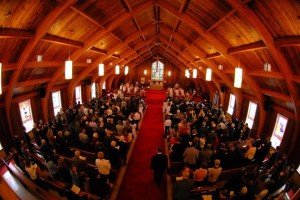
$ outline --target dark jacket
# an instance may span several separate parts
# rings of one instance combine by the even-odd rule
[[[167,169],[168,165],[168,160],[166,155],[164,154],[157,154],[153,156],[152,155],[151,164],[151,169],[157,172],[162,172]]]

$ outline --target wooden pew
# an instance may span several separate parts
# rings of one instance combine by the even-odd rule
[[[217,179],[220,180],[229,180],[232,176],[242,173],[244,171],[255,171],[257,167],[257,165],[256,164],[252,164],[252,165],[236,168],[228,170],[221,171],[223,172],[221,173],[219,178]]]
[[[7,163],[3,158],[2,161],[7,168],[12,174],[14,176],[22,183],[27,190],[28,190],[35,196],[39,199],[48,200],[55,200],[60,199],[59,197],[52,194],[42,188],[38,186],[31,180],[26,176],[11,163]]]
[[[218,179],[217,183],[216,183],[212,185],[208,185],[192,189],[190,192],[191,193],[191,197],[194,198],[198,199],[199,198],[203,195],[207,194],[216,195],[219,191],[219,190],[223,188],[227,182],[231,177],[239,174],[243,172],[244,171],[252,171],[256,170],[257,166],[258,165],[249,165],[249,166],[228,170],[223,171]]]
[[[219,190],[223,188],[225,186],[226,182],[227,181],[219,181],[213,185],[209,186],[204,186],[195,188],[190,191],[190,197],[193,199],[198,199],[203,195],[213,195],[213,196],[217,194]]]
[[[97,200],[100,198],[96,195],[92,194],[82,191],[80,191],[78,195],[77,195],[73,193],[67,188],[66,184],[53,178],[40,178],[48,187],[58,192],[61,196],[65,196],[68,198],[70,198],[72,196],[76,197],[76,196],[80,198],[81,197],[85,195],[88,199]],[[26,152],[27,156],[28,156],[35,162],[40,166],[42,166],[45,168],[47,168],[45,161],[45,160],[36,154],[31,154],[30,152]]]

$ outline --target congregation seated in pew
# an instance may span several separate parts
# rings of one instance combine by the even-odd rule
[[[213,105],[208,102],[196,102],[174,96],[169,92],[166,102],[163,107],[165,118],[165,122],[164,135],[168,142],[169,155],[171,165],[169,170],[171,174],[173,182],[173,189],[176,188],[173,192],[174,199],[178,198],[177,196],[183,194],[182,199],[199,198],[203,195],[207,195],[214,199],[224,198],[243,199],[254,199],[260,191],[254,190],[259,184],[253,181],[253,177],[264,180],[264,174],[271,174],[278,180],[278,171],[288,170],[287,174],[293,173],[290,168],[286,169],[286,165],[275,165],[276,171],[270,173],[270,166],[274,166],[274,163],[281,162],[280,160],[275,161],[270,157],[271,143],[269,137],[265,140],[254,137],[257,134],[253,134],[246,123],[237,119],[233,116],[225,116],[223,109],[218,105]],[[269,196],[273,190],[274,183],[268,181],[261,189],[267,190]],[[187,193],[190,183],[194,183],[192,188]],[[185,187],[177,187],[182,184],[182,179],[185,183]],[[277,188],[285,184],[282,182],[275,187]],[[187,173],[190,175],[182,176]]]
[[[61,110],[54,119],[46,122],[40,121],[38,126],[34,126],[33,134],[23,133],[31,139],[26,140],[27,146],[23,146],[23,151],[29,150],[24,158],[22,155],[17,153],[21,159],[31,159],[32,155],[38,160],[40,155],[42,160],[40,160],[36,163],[23,168],[31,174],[33,179],[39,177],[48,181],[48,177],[61,182],[68,188],[73,185],[79,188],[81,192],[85,192],[97,195],[101,198],[109,198],[113,186],[120,168],[126,164],[127,160],[127,153],[131,142],[136,136],[136,132],[139,126],[139,122],[145,109],[144,97],[140,95],[138,86],[134,93],[124,93],[121,91],[114,91],[113,95],[97,99],[93,99],[87,104],[77,104],[65,111]],[[107,178],[103,178],[105,176],[100,169],[99,161],[106,159],[111,166]],[[44,168],[47,175],[43,176],[40,172],[39,168]],[[65,117],[60,116],[65,115]]]

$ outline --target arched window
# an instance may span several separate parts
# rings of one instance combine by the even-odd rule
[[[163,63],[159,61],[156,61],[152,63],[151,74],[151,78],[152,80],[161,81],[163,80],[164,66],[164,64]]]

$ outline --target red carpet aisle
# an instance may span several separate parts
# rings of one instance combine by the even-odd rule
[[[153,182],[152,172],[150,168],[151,157],[156,153],[156,148],[161,145],[164,149],[163,129],[162,108],[162,103],[165,98],[165,91],[153,91],[151,90],[147,92],[147,101],[148,107],[142,123],[142,125],[129,162],[117,197],[118,200],[160,200],[167,199],[167,195],[165,186],[167,185],[162,183],[162,188],[158,188]]]

